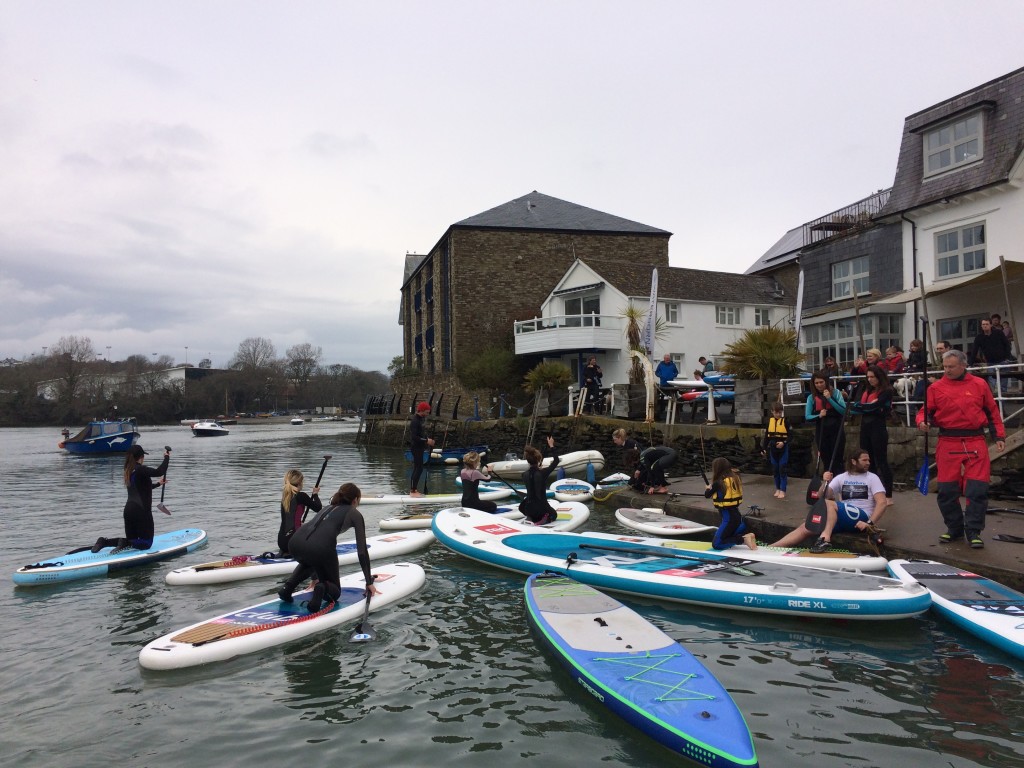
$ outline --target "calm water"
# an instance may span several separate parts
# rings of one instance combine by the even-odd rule
[[[438,545],[412,556],[427,569],[428,583],[418,596],[374,615],[375,643],[350,645],[345,630],[210,667],[167,673],[144,672],[136,661],[142,645],[167,631],[265,598],[277,583],[258,580],[215,587],[168,587],[164,573],[185,563],[271,548],[276,537],[279,482],[286,468],[300,467],[312,482],[325,454],[333,454],[323,484],[326,489],[354,479],[367,493],[405,489],[407,466],[398,451],[357,447],[352,424],[237,426],[224,438],[192,438],[185,428],[143,428],[142,445],[156,454],[164,443],[173,447],[165,502],[174,516],[156,515],[158,531],[197,526],[209,531],[209,543],[195,554],[140,569],[59,587],[17,588],[10,582],[3,592],[0,764],[15,766],[227,766],[231,765],[486,766],[682,766],[682,761],[578,695],[578,689],[527,632],[521,594],[523,579],[461,559]],[[1024,665],[934,618],[872,623],[803,621],[636,601],[632,605],[699,656],[730,690],[750,726],[763,767],[1024,766]],[[58,430],[0,429],[0,510],[6,523],[3,572],[121,531],[121,459],[70,457],[57,450]],[[613,510],[599,507],[588,527],[614,531]],[[454,488],[454,470],[434,470],[431,491]],[[369,529],[395,509],[366,507]]]

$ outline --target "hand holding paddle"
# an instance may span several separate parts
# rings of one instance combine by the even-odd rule
[[[170,510],[163,503],[166,484],[166,470],[161,481],[161,490],[160,501],[157,505],[157,509],[161,512],[169,516],[171,515]],[[171,450],[170,446],[164,446],[167,458],[169,458]]]

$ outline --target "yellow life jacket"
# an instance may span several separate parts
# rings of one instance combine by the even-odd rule
[[[727,476],[721,481],[724,488],[724,494],[720,499],[718,494],[712,497],[713,504],[717,508],[736,506],[740,505],[743,500],[742,492],[739,484],[734,477]]]
[[[777,418],[773,416],[769,420],[767,430],[767,435],[770,441],[786,441],[788,438],[788,432],[785,417]]]

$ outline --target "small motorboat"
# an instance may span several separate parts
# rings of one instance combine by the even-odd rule
[[[303,425],[306,421],[300,417],[293,417],[290,421],[290,425]]]
[[[101,420],[92,421],[74,437],[70,437],[70,431],[65,429],[63,433],[64,439],[58,443],[58,447],[72,453],[80,454],[97,453],[126,453],[137,441],[140,435],[134,417],[125,419]]]
[[[191,428],[194,436],[198,437],[219,436],[230,434],[228,430],[216,421],[210,420],[205,421],[200,421],[194,424]]]

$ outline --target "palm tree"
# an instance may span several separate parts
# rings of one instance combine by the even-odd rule
[[[732,374],[741,379],[765,381],[769,379],[787,378],[796,375],[805,359],[805,354],[797,348],[796,335],[792,329],[784,329],[773,327],[762,327],[754,329],[746,330],[736,341],[726,346],[723,354],[718,357],[722,362],[721,368],[723,372]]]

